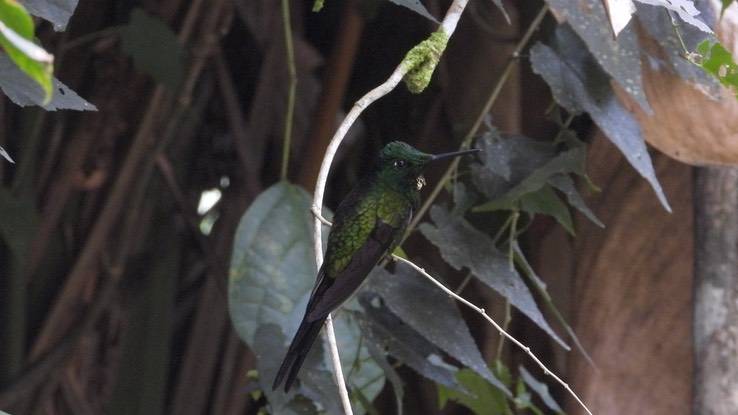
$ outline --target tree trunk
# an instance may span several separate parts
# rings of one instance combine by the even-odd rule
[[[595,364],[596,369],[577,351],[560,355],[558,365],[566,365],[570,386],[595,415],[637,414],[642,415],[689,415],[692,407],[692,351],[691,338],[693,251],[692,168],[658,153],[653,154],[654,166],[674,213],[664,211],[647,182],[633,170],[615,148],[600,132],[591,140],[587,164],[591,170],[591,179],[603,190],[586,195],[587,204],[607,227],[601,229],[581,216],[577,216],[576,238],[570,238],[560,229],[560,236],[550,235],[541,247],[539,267],[559,305],[570,299],[567,319]],[[572,415],[586,415],[577,402],[568,401],[566,413]]]
[[[694,325],[695,361],[694,394],[694,414],[699,415],[724,415],[737,413],[738,403],[738,254],[736,250],[738,239],[738,167],[706,167],[696,169],[695,184],[695,302]]]

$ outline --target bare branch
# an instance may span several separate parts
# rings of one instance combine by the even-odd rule
[[[451,297],[472,309],[483,316],[487,321],[497,329],[499,333],[505,337],[531,357],[532,360],[543,370],[544,374],[551,376],[569,392],[572,397],[586,410],[589,415],[593,414],[568,385],[544,365],[532,352],[529,347],[524,345],[508,333],[487,314],[485,309],[478,307],[464,298],[454,292],[434,278],[423,269],[412,262],[403,258],[393,254],[392,257],[396,261],[400,261],[410,266],[437,286]]]

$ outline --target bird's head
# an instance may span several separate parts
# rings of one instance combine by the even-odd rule
[[[436,155],[428,154],[418,150],[404,142],[399,141],[395,141],[388,144],[380,151],[378,161],[377,172],[380,179],[388,183],[401,189],[414,190],[420,190],[425,183],[423,176],[423,171],[426,165],[430,162],[446,158],[459,156],[479,151],[479,149],[474,149]]]

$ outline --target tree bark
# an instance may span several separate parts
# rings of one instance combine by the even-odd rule
[[[610,141],[598,131],[589,142],[587,163],[592,181],[602,188],[600,192],[589,192],[584,195],[587,204],[606,227],[600,228],[581,215],[575,215],[576,237],[572,237],[559,227],[554,227],[545,237],[538,239],[537,266],[554,300],[595,363],[593,367],[579,351],[566,352],[553,346],[556,364],[554,370],[565,374],[567,382],[595,415],[690,415],[692,406],[693,352],[692,346],[693,282],[693,168],[655,151],[652,155],[657,174],[674,212],[666,212],[650,186],[629,164]],[[565,410],[568,415],[587,415],[574,399],[568,399]]]
[[[706,167],[696,169],[695,180],[695,302],[694,325],[695,360],[694,394],[694,414],[699,415],[720,415],[734,414],[738,408],[738,253],[737,249],[738,237],[738,167]]]

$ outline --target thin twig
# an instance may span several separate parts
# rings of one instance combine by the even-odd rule
[[[281,4],[285,42],[285,47],[287,55],[287,65],[289,73],[289,85],[287,107],[286,111],[284,137],[280,177],[283,181],[287,179],[292,133],[294,113],[297,78],[291,26],[291,22],[289,6],[289,0],[282,0]]]
[[[464,298],[455,293],[430,275],[422,268],[410,261],[395,255],[391,255],[393,259],[404,263],[410,266],[450,296],[480,314],[492,325],[497,329],[499,333],[521,349],[543,370],[544,374],[552,377],[567,390],[567,391],[585,410],[589,415],[593,414],[571,388],[562,380],[550,370],[531,352],[530,347],[524,345],[508,333],[487,314],[485,309],[478,307]]]

